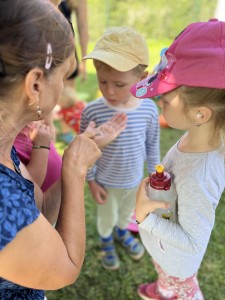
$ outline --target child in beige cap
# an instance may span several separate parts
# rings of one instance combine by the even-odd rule
[[[140,34],[130,27],[114,27],[107,30],[97,42],[93,51],[82,59],[93,59],[94,65],[96,69],[99,88],[102,94],[100,98],[88,104],[82,114],[80,126],[82,133],[90,121],[94,121],[97,127],[118,112],[125,112],[128,119],[126,128],[114,141],[103,150],[101,157],[87,175],[87,180],[93,197],[97,204],[97,229],[100,237],[103,254],[102,259],[102,264],[104,268],[113,270],[119,268],[120,262],[114,244],[114,239],[124,247],[133,259],[138,260],[144,255],[144,248],[138,239],[133,236],[127,228],[134,210],[136,193],[140,182],[143,177],[144,163],[147,162],[147,168],[149,173],[153,172],[155,166],[159,161],[159,135],[158,112],[156,105],[151,99],[140,100],[131,95],[130,87],[148,75],[147,69],[149,62],[149,53],[147,43]]]

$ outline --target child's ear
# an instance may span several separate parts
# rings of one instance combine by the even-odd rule
[[[200,125],[205,123],[211,119],[212,115],[212,111],[209,107],[205,106],[203,106],[198,108],[198,111],[195,112],[195,119],[197,119],[197,120]]]
[[[206,122],[211,119],[213,113],[211,109],[209,107],[205,106],[201,107],[200,106],[200,111],[201,111],[203,115],[203,119],[205,119],[202,121]]]
[[[145,79],[148,75],[149,74],[148,71],[144,71],[141,77],[141,80]]]

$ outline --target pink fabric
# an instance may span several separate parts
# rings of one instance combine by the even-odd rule
[[[132,232],[137,233],[139,232],[138,226],[137,226],[135,213],[133,213],[131,221],[128,225],[127,229]]]
[[[62,159],[60,155],[58,154],[56,149],[53,143],[51,143],[48,161],[47,170],[44,182],[41,188],[43,192],[44,192],[60,178],[61,173]],[[31,154],[32,150],[32,143],[28,135],[23,134],[19,135],[18,135],[14,143],[15,148],[16,148],[19,159],[26,165],[27,165],[30,159]]]
[[[19,134],[16,138],[14,142],[14,145],[16,149],[19,159],[26,165],[27,165],[30,159],[31,154],[32,152],[32,143],[28,135],[24,134]]]
[[[207,22],[197,22],[191,24],[180,33],[163,55],[164,56],[165,64],[162,69],[158,71],[158,73],[153,75],[131,87],[131,93],[138,98],[150,98],[170,91],[180,86],[204,87],[215,88],[225,88],[224,72],[225,66],[225,22],[220,22],[216,19],[212,19]]]
[[[61,174],[62,158],[58,153],[53,143],[51,143],[50,146],[50,151],[48,161],[46,176],[43,184],[41,188],[44,193],[50,186],[51,186],[60,178]]]
[[[183,279],[167,275],[158,264],[154,262],[154,265],[156,270],[158,274],[158,278],[156,287],[157,291],[163,299],[167,299],[190,300],[204,300],[204,298],[200,289],[197,278],[196,274],[188,278]]]

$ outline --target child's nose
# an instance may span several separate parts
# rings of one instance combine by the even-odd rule
[[[106,91],[108,95],[114,95],[114,89],[111,85],[107,85]]]

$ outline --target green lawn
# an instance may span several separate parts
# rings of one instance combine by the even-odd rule
[[[121,262],[121,266],[119,270],[115,271],[108,271],[102,268],[100,260],[101,259],[98,242],[98,237],[96,229],[96,206],[90,195],[87,185],[85,191],[86,220],[87,232],[87,240],[85,261],[79,277],[75,284],[60,290],[46,293],[48,300],[135,300],[139,299],[136,292],[138,285],[145,282],[150,282],[156,280],[156,274],[152,265],[150,257],[147,253],[140,262],[136,262],[132,261],[119,246],[117,247]],[[225,202],[225,195],[224,193],[216,212],[216,222],[212,234],[208,248],[199,272],[199,281],[206,300],[225,300]],[[89,101],[95,98],[97,90],[97,84],[93,69],[89,64],[89,72],[88,79],[83,85],[78,81],[77,88],[81,96],[85,96],[85,100]],[[161,156],[163,157],[166,152],[182,134],[180,131],[169,128],[165,129],[161,129]],[[61,143],[57,142],[57,148],[61,154],[65,145]]]
[[[85,191],[86,218],[87,230],[87,241],[85,262],[77,282],[73,285],[57,291],[51,292],[47,292],[48,299],[52,300],[134,300],[139,299],[136,292],[137,286],[142,283],[148,281],[152,281],[156,279],[156,275],[150,259],[149,255],[145,254],[144,258],[138,262],[132,261],[118,245],[118,252],[121,259],[121,266],[119,270],[115,271],[107,271],[101,267],[97,232],[95,227],[96,221],[96,206],[90,195],[87,185]],[[224,194],[216,211],[216,222],[207,251],[199,272],[199,276],[200,284],[206,300],[225,300],[225,248],[224,244],[225,240],[225,196]],[[161,129],[161,151],[163,156],[166,151],[177,139],[180,135],[179,131],[172,129]]]

